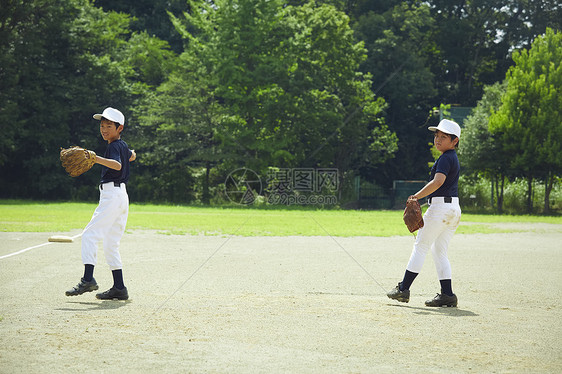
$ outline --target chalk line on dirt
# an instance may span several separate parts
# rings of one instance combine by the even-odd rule
[[[11,253],[6,255],[0,256],[0,260],[14,256],[30,251],[30,250],[38,248],[52,244],[54,244],[54,242],[48,242],[29,247],[16,252]],[[81,233],[71,237],[73,240],[81,236],[83,234]]]

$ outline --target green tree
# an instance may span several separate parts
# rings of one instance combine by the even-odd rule
[[[141,163],[145,172],[138,179],[140,198],[147,200],[165,200],[179,202],[190,202],[198,197],[193,193],[197,186],[192,174],[196,174],[199,169],[204,169],[200,200],[207,205],[210,201],[210,184],[211,170],[224,157],[215,135],[220,108],[212,96],[209,75],[206,67],[200,64],[193,54],[190,48],[179,57],[177,66],[170,74],[165,82],[159,86],[155,92],[147,96],[137,109],[139,124],[139,132],[134,139],[144,151]],[[154,175],[155,167],[161,171]]]
[[[175,69],[177,55],[170,50],[169,44],[165,41],[155,37],[149,36],[147,32],[134,32],[116,57],[118,62],[131,69],[128,76],[130,82],[142,87],[138,87],[133,91],[137,94],[143,94],[142,90],[151,90],[163,83],[171,72]]]
[[[550,212],[549,198],[554,181],[562,172],[562,96],[559,89],[562,83],[562,33],[547,29],[546,34],[535,39],[529,51],[524,49],[513,53],[514,66],[506,74],[507,89],[502,99],[502,106],[490,117],[490,130],[501,137],[503,149],[512,155],[510,166],[519,171],[528,181],[527,211],[532,213],[532,178],[539,178],[545,181],[545,191],[544,212]]]
[[[79,187],[94,176],[89,175],[69,181],[59,165],[58,156],[60,147],[78,143],[97,149],[97,130],[90,115],[107,103],[126,104],[129,97],[124,79],[124,68],[111,60],[109,54],[121,47],[121,36],[125,34],[128,17],[115,14],[106,14],[93,8],[87,0],[76,0],[64,2],[52,0],[40,0],[32,2],[11,2],[1,11],[0,72],[0,121],[10,129],[0,145],[0,165],[3,174],[12,176],[2,179],[2,192],[3,196],[36,197],[68,197],[72,187]]]
[[[161,40],[167,41],[171,48],[176,53],[181,53],[183,50],[183,43],[180,35],[175,29],[168,15],[168,12],[178,15],[185,11],[189,11],[186,0],[121,0],[117,1],[113,0],[95,0],[94,3],[96,7],[102,8],[106,12],[112,11],[127,14],[132,17],[132,21],[130,25],[130,30],[139,34],[144,32]]]
[[[72,196],[79,198],[92,196],[89,192],[99,179],[99,174],[92,172],[71,180],[63,171],[58,158],[60,147],[78,144],[101,152],[104,148],[97,125],[90,115],[110,105],[122,109],[127,118],[125,134],[130,130],[130,109],[135,100],[147,92],[151,84],[159,84],[167,66],[160,57],[153,57],[156,50],[160,51],[166,47],[142,33],[131,35],[129,28],[130,16],[104,11],[87,0],[71,0],[62,2],[54,0],[30,1],[9,2],[0,13],[0,119],[8,129],[0,144],[0,166],[2,174],[12,176],[1,180],[2,195],[8,197],[65,198]]]
[[[459,157],[465,174],[472,175],[477,178],[482,175],[489,178],[492,182],[493,186],[493,192],[495,195],[496,207],[499,214],[503,213],[503,201],[504,183],[509,171],[509,161],[512,155],[504,153],[500,141],[490,133],[488,124],[490,115],[500,107],[501,103],[501,99],[506,90],[506,82],[493,84],[484,88],[484,95],[472,112],[470,116],[465,120],[459,150]]]
[[[534,39],[545,32],[547,26],[556,29],[562,28],[562,8],[557,0],[432,0],[428,2],[432,10],[431,16],[435,22],[436,28],[434,35],[440,53],[432,69],[436,76],[440,97],[443,102],[456,103],[472,107],[481,96],[484,85],[501,81],[505,73],[512,63],[509,57],[513,48],[528,48]]]
[[[370,57],[363,66],[363,71],[373,74],[373,90],[385,98],[388,104],[386,111],[389,127],[397,133],[400,140],[396,158],[381,167],[371,170],[365,170],[365,175],[371,174],[378,182],[400,178],[419,178],[426,175],[426,162],[431,159],[425,144],[427,121],[424,114],[439,103],[448,103],[471,107],[482,97],[483,87],[503,80],[507,70],[513,63],[510,56],[514,48],[528,47],[533,39],[544,32],[547,25],[557,30],[562,28],[562,8],[557,0],[524,1],[518,0],[442,0],[420,1],[378,0],[357,0],[348,6],[358,38],[364,41]]]
[[[198,60],[183,73],[185,83],[196,65],[205,67],[205,92],[216,105],[210,106],[214,120],[214,139],[219,140],[225,156],[222,167],[226,170],[244,165],[264,174],[268,167],[332,166],[347,170],[359,160],[375,163],[385,161],[394,151],[396,138],[379,120],[384,101],[375,99],[371,90],[369,77],[358,72],[359,65],[365,56],[364,44],[356,42],[349,26],[349,18],[331,6],[308,3],[302,6],[284,6],[281,1],[224,0],[215,2],[213,7],[204,2],[189,6],[194,10],[184,21],[172,16],[175,24],[187,40],[188,48],[185,53]],[[193,124],[185,116],[182,127],[189,129]]]
[[[434,74],[430,71],[431,62],[435,55],[436,44],[432,37],[433,23],[427,3],[394,1],[378,2],[361,2],[357,7],[357,20],[354,26],[357,37],[364,42],[368,52],[368,57],[362,65],[362,70],[372,75],[372,90],[389,104],[385,111],[386,120],[391,130],[395,132],[400,140],[396,158],[380,166],[374,165],[361,169],[364,176],[390,188],[393,179],[425,178],[427,174],[427,162],[431,157],[426,146],[428,138],[426,114],[433,105],[432,101],[437,93],[434,82]]]

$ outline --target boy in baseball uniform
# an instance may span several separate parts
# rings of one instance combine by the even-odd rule
[[[461,212],[458,195],[458,183],[460,171],[460,166],[456,151],[460,137],[461,130],[458,124],[452,121],[443,119],[437,127],[432,126],[427,129],[434,132],[434,145],[442,153],[431,169],[430,180],[422,189],[411,197],[418,199],[428,197],[429,208],[424,215],[424,225],[418,233],[410,259],[403,280],[386,296],[401,302],[408,302],[410,297],[410,287],[414,280],[421,270],[427,253],[431,250],[441,287],[441,291],[434,299],[425,301],[425,306],[438,307],[443,306],[456,307],[458,302],[457,297],[453,292],[451,280],[452,276],[451,267],[447,254],[449,242],[460,222]]]
[[[100,200],[91,220],[83,231],[81,245],[82,260],[84,265],[84,275],[76,286],[66,292],[66,296],[74,296],[98,290],[98,285],[93,276],[94,268],[97,261],[97,248],[98,242],[103,241],[103,247],[106,260],[112,272],[114,283],[109,290],[97,294],[96,298],[104,300],[127,300],[129,296],[123,280],[122,265],[119,246],[127,222],[129,202],[126,186],[129,179],[129,163],[136,159],[136,154],[134,150],[129,150],[128,146],[120,137],[124,127],[125,117],[119,110],[109,107],[100,114],[94,114],[92,118],[100,120],[100,133],[108,145],[103,157],[96,155],[96,163],[101,164]]]

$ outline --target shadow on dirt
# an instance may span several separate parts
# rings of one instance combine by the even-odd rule
[[[54,310],[67,311],[77,312],[84,311],[109,310],[118,309],[127,305],[132,302],[129,300],[125,301],[111,300],[102,300],[104,301],[94,302],[68,301],[67,304],[77,305],[75,306],[77,307],[58,308]]]
[[[393,307],[405,308],[410,309],[416,314],[425,315],[447,315],[453,317],[475,317],[479,315],[471,311],[467,310],[460,309],[455,307],[441,307],[437,308],[429,307],[417,307],[405,305],[391,304],[386,304]]]

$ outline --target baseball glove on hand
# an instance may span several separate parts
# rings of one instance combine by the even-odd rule
[[[420,205],[418,201],[414,196],[410,196],[407,201],[403,216],[403,219],[410,232],[412,233],[424,226],[424,222],[423,220],[422,213]]]
[[[84,173],[92,168],[96,160],[96,156],[95,152],[79,147],[75,146],[70,148],[65,149],[61,148],[60,154],[60,158],[62,165],[71,177],[76,177]]]

